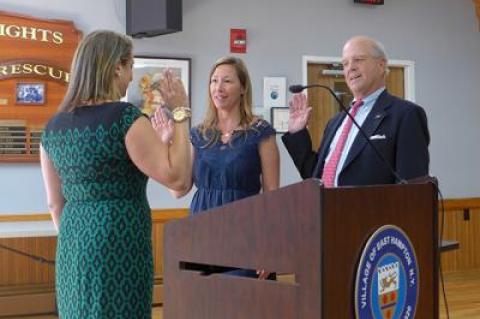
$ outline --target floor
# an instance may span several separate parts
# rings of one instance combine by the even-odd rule
[[[480,270],[448,274],[445,275],[445,283],[447,298],[447,302],[449,306],[450,318],[453,319],[467,319],[480,318]],[[440,287],[440,318],[445,319],[447,318],[444,305],[442,292]]]
[[[445,276],[445,286],[447,294],[450,315],[449,319],[469,319],[480,318],[480,270],[447,274]],[[444,305],[442,291],[440,286],[440,319],[447,319],[446,313]],[[14,317],[17,319],[57,319],[57,317],[53,315],[46,315],[42,316]],[[161,307],[155,307],[153,310],[153,314],[152,319],[162,319],[163,317]],[[13,319],[11,316],[9,319]]]

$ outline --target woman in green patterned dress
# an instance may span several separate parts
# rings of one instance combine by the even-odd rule
[[[151,217],[146,195],[146,187],[148,176],[169,188],[183,189],[188,182],[187,173],[190,166],[188,131],[188,119],[187,97],[180,79],[167,70],[160,84],[160,89],[167,104],[172,107],[174,115],[179,109],[182,116],[175,116],[175,124],[161,108],[156,111],[151,121],[134,106],[120,101],[132,79],[132,40],[126,36],[109,31],[97,31],[88,35],[79,45],[72,64],[72,72],[67,92],[57,114],[49,121],[42,136],[41,163],[48,204],[58,235],[56,263],[56,285],[59,316],[67,319],[82,318],[151,318],[153,271],[151,232]]]

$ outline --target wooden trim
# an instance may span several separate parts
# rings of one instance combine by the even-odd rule
[[[38,214],[33,214],[17,215],[11,214],[13,215],[0,215],[0,222],[19,222],[42,221],[46,221],[51,219],[50,214],[42,213]]]
[[[50,286],[33,286],[29,289],[28,287],[21,288],[17,287],[10,287],[11,291],[7,294],[2,295],[0,290],[0,318],[7,316],[43,315],[48,314],[52,314],[56,312],[56,300],[54,287]],[[163,304],[163,283],[159,280],[155,280],[153,287],[152,306],[158,306]]]
[[[55,312],[55,293],[53,284],[13,285],[0,286],[0,318],[7,316],[43,315]],[[171,220],[179,219],[188,216],[189,210],[185,208],[179,208],[177,209],[152,209],[152,222],[156,227],[151,231],[161,240],[163,233],[163,224]],[[157,306],[163,304],[163,294],[162,265],[155,268],[152,305]],[[14,222],[37,221],[43,221],[50,220],[50,214],[46,213],[39,214],[17,215],[0,215],[0,222]],[[156,253],[162,255],[161,245],[154,253],[154,259]],[[21,238],[22,242],[28,240],[34,240],[33,236],[32,238]]]
[[[170,220],[183,218],[189,215],[189,211],[187,208],[180,208],[176,209],[152,209],[152,221],[155,223],[165,223]],[[0,215],[0,222],[19,222],[42,221],[47,221],[52,219],[49,213],[40,213],[38,214],[14,214]]]
[[[189,214],[189,209],[185,208],[180,208],[176,209],[152,209],[152,221],[155,223],[165,223],[171,220],[178,219],[180,219],[188,216]]]
[[[28,315],[53,313],[56,311],[55,300],[55,291],[52,285],[37,285],[29,287],[19,287],[17,286],[9,287],[9,292],[1,291],[0,294],[0,317],[7,316],[13,316]]]
[[[480,26],[480,0],[473,0],[473,2],[475,9],[476,14],[479,24],[479,28]]]
[[[152,304],[155,306],[158,306],[163,304],[163,283],[154,283],[153,288],[152,300]]]
[[[6,286],[0,287],[0,318],[4,316],[43,314],[51,313],[55,311],[55,295],[52,285],[38,285],[27,287],[18,285],[16,286]],[[169,221],[184,218],[189,214],[188,208],[182,208],[162,209],[156,208],[152,210],[152,222],[160,227],[158,231],[161,237],[162,231],[162,225]],[[480,207],[480,197],[475,198],[447,199],[444,203],[446,211],[456,211],[466,209],[475,209]],[[37,214],[27,214],[23,215],[19,214],[4,215],[0,215],[0,222],[46,221],[51,219],[50,214],[46,213],[39,213]],[[163,298],[163,286],[161,274],[162,272],[160,268],[160,273],[156,271],[153,292],[153,304],[158,305],[162,304]],[[458,250],[446,254],[459,254]],[[445,259],[446,255],[441,258]]]
[[[480,198],[460,198],[458,199],[446,199],[444,202],[444,206],[446,211],[455,210],[471,209],[480,208]],[[441,203],[439,203],[439,209],[441,209]]]
[[[164,209],[154,208],[152,211],[152,221],[156,223],[165,223],[170,220],[183,218],[188,216],[189,212],[188,208],[176,208]],[[446,211],[480,208],[480,197],[475,197],[471,198],[445,199],[444,206]],[[51,219],[50,214],[48,213],[39,213],[37,214],[6,214],[4,215],[0,214],[0,222],[15,222],[38,221],[46,221]],[[437,207],[441,208],[441,202]]]

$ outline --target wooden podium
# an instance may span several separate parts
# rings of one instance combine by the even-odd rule
[[[235,202],[192,217],[168,223],[165,228],[164,243],[164,319],[181,319],[308,318],[349,319],[355,317],[354,304],[356,273],[362,251],[369,237],[381,226],[391,224],[398,226],[408,235],[415,251],[418,264],[418,299],[415,318],[438,318],[438,273],[439,257],[437,223],[437,194],[432,181],[413,184],[358,187],[324,188],[319,180],[310,179],[278,190]],[[264,269],[277,273],[279,278],[286,274],[294,280],[286,281],[260,280],[229,275],[224,273],[205,274],[204,268],[210,265],[248,269]]]

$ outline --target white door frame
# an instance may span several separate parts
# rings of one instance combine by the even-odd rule
[[[404,69],[404,93],[405,99],[415,103],[415,78],[414,74],[415,70],[415,65],[414,61],[406,60],[388,60],[388,66],[403,67]],[[302,55],[302,79],[303,85],[307,85],[308,80],[307,75],[307,67],[309,63],[322,64],[341,63],[341,57],[326,57],[318,56]]]

